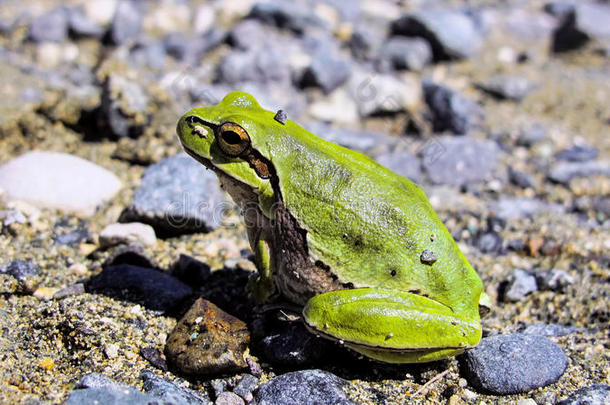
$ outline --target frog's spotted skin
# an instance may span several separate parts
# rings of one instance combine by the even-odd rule
[[[479,301],[485,298],[480,280],[434,212],[422,190],[411,181],[392,172],[366,156],[320,139],[284,117],[278,120],[276,113],[262,109],[253,97],[244,92],[232,92],[217,105],[190,110],[179,120],[177,131],[183,145],[188,152],[217,173],[222,183],[244,210],[249,239],[256,256],[260,277],[254,293],[263,300],[277,292],[296,303],[305,304],[304,318],[309,328],[326,337],[344,341],[349,347],[370,357],[389,362],[420,362],[449,357],[477,344],[480,339]]]

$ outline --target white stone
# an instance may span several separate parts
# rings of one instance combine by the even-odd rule
[[[41,208],[56,208],[87,216],[93,214],[98,206],[109,199],[117,193],[121,187],[121,182],[113,173],[89,161],[69,154],[43,151],[33,151],[20,156],[5,163],[0,167],[0,188],[5,189],[7,201],[23,201]]]
[[[154,246],[157,242],[155,231],[151,226],[143,223],[134,222],[132,223],[115,223],[107,226],[99,233],[99,240],[100,246],[105,247],[112,246],[123,243],[128,244],[136,242],[146,246]]]
[[[103,26],[108,25],[113,17],[116,9],[117,0],[91,0],[84,2],[84,9],[86,17],[93,22]]]
[[[193,29],[195,33],[200,34],[206,33],[212,29],[214,25],[216,18],[216,14],[214,10],[211,6],[207,5],[202,5],[198,7],[193,20]]]
[[[338,89],[329,95],[329,97],[313,103],[309,106],[308,111],[311,116],[317,120],[326,122],[349,123],[355,123],[358,119],[358,112],[357,107],[352,98],[342,89]]]
[[[382,113],[386,112],[390,113],[399,112],[404,110],[411,111],[415,111],[421,106],[422,100],[422,96],[421,85],[416,76],[406,74],[399,77],[387,74],[380,74],[375,72],[357,71],[352,73],[348,83],[348,87],[351,96],[358,107],[359,112],[361,116],[367,116],[376,113]]]

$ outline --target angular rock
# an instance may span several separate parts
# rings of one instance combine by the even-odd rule
[[[112,43],[116,45],[120,45],[130,41],[134,40],[139,36],[142,24],[143,12],[139,8],[134,1],[128,0],[120,0],[116,6],[115,13],[109,29],[109,38]]]
[[[584,162],[596,159],[599,155],[599,151],[597,148],[577,145],[573,146],[573,147],[559,151],[555,155],[555,160],[574,162]]]
[[[535,183],[533,177],[528,173],[517,170],[509,167],[508,171],[509,177],[510,182],[515,185],[522,188],[535,188]]]
[[[157,376],[151,370],[143,370],[140,377],[143,381],[143,389],[146,393],[159,399],[161,404],[192,405],[206,405],[212,403],[206,393],[201,391],[195,391],[187,388],[181,387],[171,382]]]
[[[37,42],[62,42],[67,38],[68,30],[68,10],[64,7],[58,7],[36,18],[30,23],[29,30],[29,36],[32,41]]]
[[[324,27],[324,22],[313,13],[311,9],[293,2],[290,3],[281,1],[273,1],[269,2],[261,2],[254,5],[249,14],[248,17],[276,27],[282,29],[287,29],[301,35],[308,27]]]
[[[260,48],[252,48],[245,51],[239,50],[231,51],[224,56],[218,67],[217,78],[218,82],[234,85],[244,82],[253,82],[257,83],[278,82],[286,81],[289,77],[289,70],[284,58],[277,48],[273,47],[266,47],[264,51]]]
[[[610,403],[610,385],[604,384],[594,384],[579,389],[572,393],[568,398],[557,403],[557,405],[589,405],[606,404]]]
[[[436,61],[451,59],[462,59],[472,57],[478,53],[483,41],[483,37],[472,18],[464,13],[448,9],[425,8],[405,15],[394,21],[391,26],[391,30],[394,35],[400,35],[421,37],[427,40],[430,44]]]
[[[607,21],[610,21],[610,5],[600,3],[588,2],[579,2],[573,6],[572,10],[568,11],[553,34],[552,45],[553,52],[563,52],[579,48],[590,40],[599,40],[601,41],[610,39],[610,26]]]
[[[152,225],[159,235],[175,235],[196,232],[209,231],[218,227],[228,209],[234,205],[225,200],[225,196],[219,186],[216,175],[188,155],[182,153],[166,159],[156,164],[149,166],[143,175],[140,187],[136,190],[131,206],[121,215],[120,222],[142,222]]]
[[[332,47],[326,46],[322,46],[314,54],[310,65],[306,68],[300,80],[299,86],[308,87],[313,86],[321,88],[324,93],[328,94],[341,85],[346,82],[350,75],[351,69],[349,62],[339,55]]]
[[[527,295],[537,290],[538,289],[535,276],[526,270],[520,269],[515,269],[508,282],[503,292],[503,300],[506,302],[517,302],[522,300]]]
[[[290,372],[274,378],[270,381],[260,386],[256,398],[259,405],[289,405],[297,403],[314,403],[320,405],[352,405],[354,403],[348,399],[343,389],[348,383],[348,382],[330,373],[320,370],[314,369],[300,371]]]
[[[115,223],[107,226],[99,233],[99,242],[101,247],[106,247],[121,244],[139,243],[145,246],[155,246],[157,242],[157,239],[153,228],[149,225],[138,223]]]
[[[389,38],[383,45],[380,50],[376,60],[377,68],[380,72],[385,72],[393,70],[406,70],[419,71],[432,60],[432,53],[429,43],[420,38],[407,38],[398,36]]]
[[[68,405],[95,404],[104,405],[129,404],[140,405],[148,405],[159,399],[149,395],[145,394],[133,387],[118,383],[103,375],[93,373],[85,376],[75,385],[75,389],[71,391],[65,402]]]
[[[358,60],[365,61],[374,58],[378,49],[380,48],[385,39],[385,36],[383,31],[370,26],[356,26],[347,44],[353,57]]]
[[[564,270],[558,269],[551,269],[549,270],[543,270],[537,271],[535,275],[539,289],[553,291],[561,293],[565,292],[566,288],[570,285],[574,284],[575,280],[571,275]]]
[[[30,278],[40,276],[40,268],[35,264],[29,261],[19,259],[15,259],[4,265],[0,267],[0,274],[8,274],[14,277],[17,281],[23,282]]]
[[[604,161],[588,161],[586,162],[561,162],[552,166],[550,171],[548,177],[552,182],[568,185],[572,179],[582,177],[587,177],[600,175],[605,176],[610,176],[610,162]]]
[[[250,338],[248,330],[244,322],[223,311],[210,302],[200,298],[192,306],[189,310],[176,325],[173,331],[169,334],[165,351],[168,361],[182,373],[193,375],[205,375],[237,372],[248,367],[246,360]]]
[[[226,391],[219,394],[214,403],[216,405],[245,405],[245,402],[241,397],[234,393],[229,391]]]
[[[259,381],[259,379],[253,375],[249,374],[244,374],[243,376],[233,390],[233,392],[240,396],[249,403],[251,402],[253,398],[252,393]]]
[[[423,168],[432,182],[438,184],[450,184],[459,186],[467,184],[481,182],[490,178],[499,158],[500,151],[496,143],[492,141],[479,141],[464,137],[457,138],[450,136],[436,137],[436,149],[425,149],[420,152],[423,160]]]
[[[382,165],[388,168],[394,172],[411,180],[416,183],[422,183],[421,161],[418,157],[406,151],[393,151],[376,156],[375,160]]]
[[[430,111],[432,125],[435,132],[449,131],[458,134],[464,134],[481,121],[484,112],[478,104],[466,98],[457,92],[447,87],[431,82],[427,81],[423,83],[423,91],[426,103]]]
[[[568,365],[568,360],[560,347],[545,337],[517,333],[508,335],[499,335],[483,338],[478,346],[458,358],[467,381],[478,390],[498,395],[505,395],[522,393],[554,383],[561,377]]]
[[[173,313],[180,310],[181,308],[193,294],[193,289],[172,276],[157,270],[124,264],[104,268],[102,272],[89,279],[86,284],[87,292],[107,295],[116,298],[140,303],[148,309]]]
[[[490,78],[484,83],[480,84],[479,87],[488,93],[500,99],[505,99],[519,102],[523,99],[533,90],[534,86],[526,79],[524,77],[512,75],[498,75]]]
[[[114,196],[119,190],[121,186],[120,180],[112,173],[105,169],[79,157],[63,153],[39,151],[32,151],[11,160],[0,166],[0,189],[4,189],[9,200],[22,200],[39,207],[48,208],[55,208],[73,212],[83,215],[92,215],[98,206]]]
[[[107,76],[102,86],[101,109],[100,107],[101,118],[108,128],[113,136],[118,137],[131,137],[135,138],[141,135],[150,118],[147,112],[149,101],[148,96],[142,87],[136,82],[124,76],[113,73]]]

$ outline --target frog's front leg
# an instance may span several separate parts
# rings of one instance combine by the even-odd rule
[[[318,295],[309,300],[303,311],[305,322],[309,329],[325,337],[344,342],[346,346],[369,357],[387,362],[400,363],[426,362],[447,358],[460,353],[465,349],[476,345],[482,336],[478,315],[473,315],[472,318],[461,316],[442,304],[429,298],[412,293],[395,290],[375,288],[362,288],[336,291]]]

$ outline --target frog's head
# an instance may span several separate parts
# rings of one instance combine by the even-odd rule
[[[182,116],[177,125],[177,133],[186,152],[211,169],[219,170],[243,182],[253,185],[271,176],[271,167],[269,163],[265,137],[274,130],[270,128],[274,122],[272,113],[260,107],[256,99],[247,93],[237,91],[229,93],[218,105],[192,109]]]

